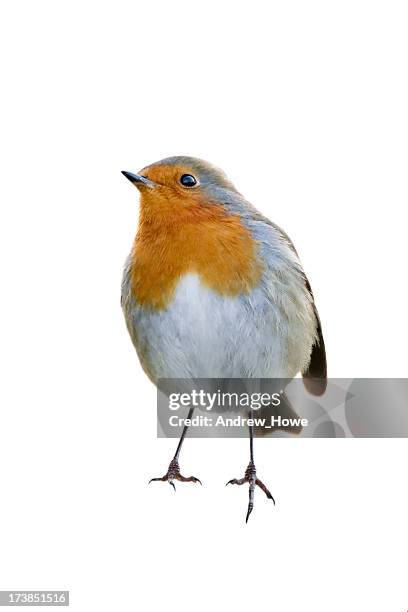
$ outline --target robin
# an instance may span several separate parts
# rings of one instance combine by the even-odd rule
[[[320,395],[325,391],[327,380],[325,348],[320,321],[310,286],[293,245],[286,233],[256,210],[237,190],[222,171],[203,160],[184,156],[174,156],[149,165],[136,174],[125,171],[121,172],[140,191],[140,211],[138,231],[124,270],[121,301],[128,330],[144,371],[155,384],[162,378],[194,379],[199,378],[278,378],[291,379],[301,372],[305,386],[313,395]],[[253,451],[253,429],[249,426],[250,460],[243,478],[230,480],[227,484],[249,484],[249,499],[246,522],[253,508],[255,486],[259,487],[275,503],[270,491],[257,477]],[[187,430],[185,426],[174,456],[165,475],[152,481],[168,481],[174,488],[174,481],[201,483],[195,476],[185,477],[180,473],[179,455]]]

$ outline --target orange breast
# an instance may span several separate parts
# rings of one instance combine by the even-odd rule
[[[156,193],[154,202],[148,200],[149,194],[141,198],[141,212],[139,228],[134,244],[131,276],[132,292],[139,304],[157,309],[163,309],[170,303],[179,280],[185,273],[197,273],[204,285],[225,296],[231,296],[248,292],[259,283],[262,270],[262,266],[257,258],[257,245],[246,228],[242,224],[239,217],[227,214],[221,205],[204,203],[197,198],[181,203],[176,197],[173,203],[168,196],[160,202]]]

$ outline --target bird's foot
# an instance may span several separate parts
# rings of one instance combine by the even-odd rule
[[[183,482],[189,482],[198,483],[202,484],[200,480],[193,476],[187,477],[181,476],[178,460],[175,458],[173,458],[169,465],[167,473],[162,477],[152,478],[149,482],[149,484],[154,481],[167,481],[175,490],[175,485],[173,481],[176,480]]]
[[[246,469],[244,477],[240,479],[233,479],[227,482],[226,485],[233,484],[241,485],[245,483],[249,483],[249,500],[247,513],[246,518],[246,522],[248,522],[248,519],[253,509],[254,505],[254,497],[255,487],[257,486],[266,494],[267,498],[272,500],[275,505],[275,501],[272,495],[268,489],[257,477],[255,464],[251,460]]]

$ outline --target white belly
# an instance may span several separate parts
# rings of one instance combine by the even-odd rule
[[[157,312],[137,306],[132,300],[125,306],[125,315],[129,330],[143,366],[151,379],[155,381],[160,378],[249,377],[280,377],[291,378],[302,369],[309,359],[315,333],[313,318],[294,311],[293,299],[279,300],[279,305],[265,293],[265,286],[254,290],[251,294],[234,297],[224,297],[205,287],[196,274],[187,274],[179,281],[173,300],[166,310]]]

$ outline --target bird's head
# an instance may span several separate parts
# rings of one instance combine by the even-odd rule
[[[161,221],[172,218],[186,219],[211,214],[211,208],[218,205],[222,205],[227,201],[239,195],[234,186],[221,170],[202,160],[193,157],[177,156],[164,159],[143,168],[137,175],[123,170],[123,175],[137,187],[141,196],[141,208],[144,218]]]

